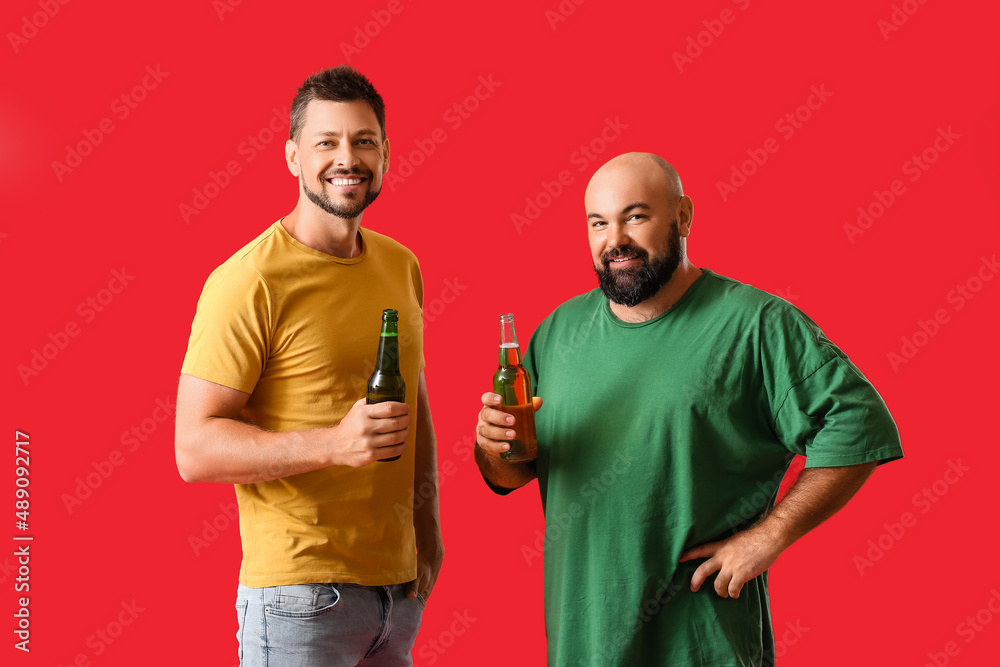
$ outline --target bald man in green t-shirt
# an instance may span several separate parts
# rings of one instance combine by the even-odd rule
[[[719,665],[774,665],[774,646],[767,587],[767,570],[785,549],[845,505],[879,464],[902,457],[898,431],[882,399],[863,375],[805,314],[784,300],[692,264],[686,253],[694,211],[675,170],[658,155],[631,153],[615,157],[596,172],[585,193],[590,246],[600,287],[561,304],[533,333],[524,362],[535,383],[537,460],[511,464],[500,459],[519,426],[500,406],[500,395],[484,393],[477,431],[476,460],[489,486],[503,495],[537,478],[547,524],[545,547],[545,609],[549,665]],[[774,504],[781,478],[795,454],[806,455],[806,467],[781,502]],[[592,385],[599,376],[601,391],[581,390]]]

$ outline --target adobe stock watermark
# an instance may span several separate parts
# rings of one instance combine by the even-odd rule
[[[29,358],[26,362],[18,364],[16,369],[23,384],[27,387],[31,380],[37,377],[51,365],[67,348],[75,337],[79,336],[85,327],[93,322],[126,288],[136,278],[124,267],[111,271],[111,277],[106,286],[80,302],[75,311],[79,319],[71,318],[65,324],[53,331],[48,332],[44,342],[34,347],[29,353]]]
[[[884,41],[888,41],[891,34],[900,30],[913,15],[915,15],[922,5],[926,4],[927,0],[903,0],[903,2],[893,4],[888,19],[881,18],[876,22],[876,26],[882,36]]]
[[[672,578],[669,582],[660,577],[656,583],[657,589],[650,594],[638,605],[636,614],[631,624],[626,627],[619,627],[618,631],[603,645],[599,653],[591,658],[594,662],[581,662],[581,667],[603,667],[613,661],[620,655],[622,648],[632,642],[640,629],[652,620],[657,617],[664,605],[672,599],[677,593],[682,591],[684,587]]]
[[[993,620],[1000,615],[1000,590],[994,586],[989,592],[989,597],[981,608],[969,614],[955,626],[954,634],[966,645],[970,644],[989,627]],[[960,654],[962,647],[957,640],[953,639],[948,641],[938,650],[927,651],[927,660],[922,667],[946,667],[952,659]]]
[[[679,73],[683,73],[686,66],[693,64],[695,59],[699,58],[723,33],[728,25],[732,25],[736,20],[738,14],[730,8],[725,8],[720,13],[718,18],[702,20],[703,29],[692,35],[688,35],[683,52],[677,51],[672,52],[672,58]],[[732,0],[732,2],[740,11],[744,11],[750,6],[751,0]]]
[[[451,279],[444,279],[442,287],[437,296],[424,303],[423,309],[424,325],[425,329],[443,315],[452,304],[455,303],[462,293],[468,289],[468,285],[462,283],[460,277],[456,277]]]
[[[576,11],[578,7],[584,4],[588,0],[562,0],[553,8],[545,9],[544,16],[551,30],[555,31],[561,23],[565,23]]]
[[[216,15],[220,22],[225,20],[227,14],[232,13],[236,8],[242,4],[243,0],[213,0],[212,7],[216,14]]]
[[[176,409],[176,396],[155,399],[154,406],[149,415],[133,425],[119,436],[122,449],[114,449],[105,456],[92,461],[90,468],[85,474],[76,477],[71,492],[63,492],[60,497],[68,515],[72,515],[84,502],[92,497],[97,490],[105,484],[126,461],[129,455],[134,453],[157,432],[164,423],[171,425]]]
[[[429,299],[425,297],[422,311],[414,311],[404,320],[399,322],[399,329],[398,338],[401,348],[405,349],[413,345],[414,331],[421,327],[425,336],[428,328],[450,308],[468,288],[467,284],[462,283],[460,276],[450,279],[444,279],[442,287],[436,296]],[[374,347],[372,358],[367,358],[360,374],[354,372],[348,380],[349,385],[355,388],[355,394],[360,397],[365,394],[368,380],[374,368]]]
[[[368,11],[371,19],[355,26],[352,35],[351,42],[340,41],[339,47],[346,63],[350,63],[354,57],[360,55],[363,50],[373,43],[399,14],[403,12],[405,6],[401,0],[389,0],[383,7]]]
[[[791,303],[798,301],[802,297],[794,292],[792,287],[786,287],[784,288],[775,289],[772,293],[782,299]]]
[[[410,150],[393,153],[390,164],[391,168],[383,177],[383,185],[388,187],[392,193],[415,173],[416,169],[424,165],[440,144],[448,140],[449,135],[445,127],[439,126],[434,129],[425,137],[416,139]],[[495,80],[492,74],[478,76],[476,85],[471,92],[459,101],[454,103],[442,113],[442,122],[453,132],[462,127],[481,106],[483,102],[491,98],[503,83]]]
[[[63,161],[53,161],[51,165],[58,182],[62,183],[64,179],[83,163],[84,159],[92,155],[97,147],[102,144],[106,137],[116,130],[115,120],[124,121],[146,100],[151,92],[159,87],[170,74],[162,70],[161,65],[147,66],[144,75],[140,81],[114,99],[110,104],[110,114],[98,121],[95,127],[84,129],[81,134],[81,138],[66,145]]]
[[[724,353],[714,355],[706,363],[702,371],[692,381],[686,381],[681,390],[682,395],[690,396],[692,403],[702,402],[721,389],[717,386],[729,369],[742,367],[743,361],[738,357],[736,346],[730,346]]]
[[[36,4],[39,10],[23,16],[21,19],[19,28],[17,32],[8,32],[7,36],[14,53],[18,54],[21,48],[38,35],[40,30],[47,26],[52,19],[60,12],[62,6],[68,4],[70,0],[39,0]]]
[[[213,543],[233,525],[238,525],[239,513],[238,507],[235,502],[230,502],[218,505],[218,512],[208,519],[204,519],[198,528],[188,536],[188,543],[195,556],[200,556],[203,551]]]
[[[535,561],[542,558],[545,547],[560,540],[570,532],[577,520],[584,516],[589,506],[591,506],[612,487],[621,481],[620,479],[636,460],[634,456],[620,451],[610,466],[599,475],[582,484],[577,492],[580,502],[574,501],[569,504],[564,511],[546,513],[544,532],[536,528],[534,541],[522,545],[520,551],[527,565],[531,566]]]
[[[854,245],[856,239],[870,229],[907,190],[907,186],[903,179],[897,178],[892,181],[886,190],[873,190],[873,198],[868,203],[858,207],[855,223],[844,223],[843,228],[849,242]],[[908,177],[908,182],[915,183],[936,163],[942,154],[950,149],[961,136],[949,125],[946,129],[938,126],[935,137],[920,153],[915,153],[901,165],[902,175]]]
[[[6,555],[3,562],[0,565],[0,584],[5,583],[10,578],[18,573],[18,564],[15,559],[13,562],[10,555]]]
[[[790,648],[798,644],[809,630],[809,628],[804,626],[800,618],[793,623],[792,621],[786,621],[783,628],[778,628],[774,630],[775,642],[773,658],[782,658],[786,656]],[[768,661],[769,646],[764,650],[765,658],[763,664],[774,664],[773,659]]]
[[[453,620],[447,629],[443,630],[439,634],[422,645],[418,652],[421,660],[421,665],[433,665],[453,647],[459,638],[465,634],[468,630],[478,619],[470,614],[469,610],[467,609],[462,612],[454,611],[452,615]]]
[[[268,122],[255,131],[251,133],[236,146],[235,152],[238,157],[230,159],[217,170],[210,170],[201,186],[197,186],[192,189],[192,197],[189,202],[181,202],[178,206],[178,210],[185,224],[189,224],[193,218],[205,210],[211,202],[220,196],[223,190],[232,184],[234,178],[241,174],[245,165],[250,163],[277,139],[283,139],[289,128],[290,107],[282,109],[274,106]]]
[[[723,202],[728,201],[729,197],[734,194],[767,163],[771,155],[776,154],[782,145],[776,137],[770,137],[763,142],[761,147],[750,148],[745,151],[748,158],[737,164],[731,164],[730,175],[727,180],[718,180],[716,185]],[[823,108],[834,94],[826,89],[825,84],[810,86],[810,94],[802,104],[779,118],[774,124],[775,131],[785,140],[789,140],[811,120],[816,112]]]
[[[57,667],[91,667],[93,659],[102,655],[125,633],[127,629],[135,624],[140,614],[145,613],[145,608],[139,606],[134,598],[131,602],[125,601],[120,602],[120,610],[114,614],[111,620],[97,629],[86,638],[85,645],[89,652],[83,651],[79,652],[65,664],[61,662]]]
[[[522,234],[524,229],[532,224],[562,195],[566,188],[575,182],[575,176],[567,167],[554,174],[551,180],[543,179],[535,193],[524,198],[524,208],[511,214],[510,219],[517,233]],[[570,165],[576,167],[577,173],[583,173],[608,150],[609,146],[619,138],[629,126],[621,121],[619,116],[605,118],[601,128],[592,139],[582,144],[570,154],[568,160]]]
[[[986,283],[990,282],[1000,270],[1000,266],[994,253],[989,257],[981,256],[979,265],[972,275],[955,285],[945,296],[946,306],[937,308],[927,319],[919,318],[912,333],[901,337],[901,344],[898,350],[887,352],[887,360],[894,372],[898,373],[900,369],[914,359],[921,349],[925,348],[935,336],[939,334],[943,326],[951,322],[953,314],[962,310],[981,293]]]
[[[424,471],[424,479],[417,483],[413,490],[413,501],[412,510],[418,510],[438,495],[440,489],[444,487],[446,481],[456,475],[460,469],[460,464],[465,464],[473,458],[474,452],[475,440],[470,434],[454,442],[451,451],[454,458],[443,459],[439,462],[437,474],[432,471]],[[411,507],[396,503],[393,508],[399,522],[408,523],[412,521]]]
[[[947,467],[940,477],[922,488],[911,497],[911,504],[915,512],[909,511],[903,512],[896,521],[883,523],[883,532],[866,542],[866,551],[853,556],[853,562],[860,576],[864,576],[867,570],[873,567],[895,546],[899,543],[906,534],[916,526],[921,516],[928,514],[943,497],[971,471],[972,467],[963,464],[960,458],[947,461]]]

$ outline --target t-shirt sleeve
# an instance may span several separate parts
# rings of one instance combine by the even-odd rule
[[[792,452],[806,455],[806,467],[838,467],[873,462],[883,463],[903,457],[898,430],[885,403],[872,385],[842,351],[830,342],[815,324],[799,311],[790,306],[770,325],[763,356],[775,431],[783,445]]]
[[[268,358],[272,326],[271,308],[272,302],[266,283],[255,271],[238,263],[223,265],[209,277],[199,300],[187,351],[181,372],[190,375],[251,394]]]
[[[419,309],[419,321],[422,328],[423,325],[423,306],[424,294],[422,276],[418,260],[413,256],[411,267],[411,274],[410,279],[414,294],[415,299]],[[425,369],[426,363],[424,354],[423,345],[421,345],[419,350],[418,373]]]

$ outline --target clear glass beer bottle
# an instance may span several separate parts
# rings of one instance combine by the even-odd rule
[[[500,333],[499,366],[493,378],[494,392],[502,396],[502,405],[499,409],[515,417],[513,428],[518,436],[509,442],[510,450],[501,453],[501,459],[511,462],[533,461],[537,455],[537,446],[535,430],[531,378],[521,363],[521,354],[515,332],[513,314],[508,313],[500,316]]]
[[[382,324],[376,360],[375,370],[369,378],[367,386],[366,403],[371,404],[388,401],[405,402],[405,384],[399,369],[398,312],[394,309],[384,309],[382,316]],[[394,461],[400,458],[399,455],[378,461]]]

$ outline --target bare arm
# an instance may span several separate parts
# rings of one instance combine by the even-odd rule
[[[483,407],[480,411],[476,434],[475,460],[484,477],[497,486],[510,489],[520,488],[537,477],[535,462],[508,463],[499,458],[501,452],[506,451],[510,448],[508,441],[515,438],[517,426],[513,416],[496,408],[500,405],[501,397],[494,393],[487,393],[482,396]],[[542,406],[542,399],[534,396],[533,401],[536,412]]]
[[[714,588],[721,597],[737,597],[746,582],[766,571],[790,545],[841,509],[857,492],[872,473],[877,464],[873,462],[852,466],[825,468],[812,468],[804,470],[786,495],[761,522],[724,540],[694,547],[681,555],[681,562],[698,558],[709,558],[697,568],[692,578],[691,589],[696,592],[709,575],[718,570]]]
[[[241,413],[249,398],[249,394],[182,373],[179,384],[176,414],[175,453],[179,474],[187,482],[204,481],[247,484],[272,480],[336,465],[359,467],[404,452],[410,421],[408,405],[401,403],[383,403],[365,406],[363,399],[356,403],[338,425],[320,429],[284,432],[269,432],[241,420]]]
[[[418,572],[417,579],[407,587],[407,595],[413,599],[418,591],[425,599],[429,597],[442,565],[444,553],[439,514],[436,439],[431,415],[424,374],[420,372],[418,382],[414,482],[414,505],[413,518],[417,546]]]

